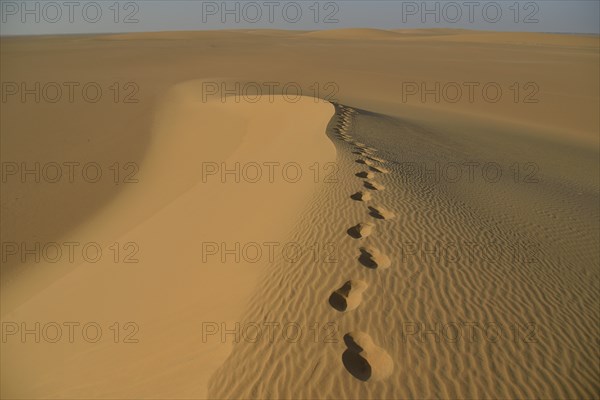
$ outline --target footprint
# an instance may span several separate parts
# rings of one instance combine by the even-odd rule
[[[369,155],[373,155],[377,150],[367,146],[359,142],[355,142],[354,144],[359,151],[362,151],[369,154]]]
[[[375,344],[369,335],[363,332],[350,332],[344,336],[344,341],[348,349],[342,354],[342,361],[347,370],[356,378],[362,381],[372,380],[376,381],[384,379],[390,376],[393,371],[394,366],[393,361],[387,352],[383,349]]]
[[[369,268],[376,269],[386,269],[390,267],[391,261],[389,257],[385,255],[379,250],[375,248],[371,247],[361,247],[360,250],[361,254],[359,257],[359,262],[365,266]]]
[[[366,171],[362,171],[355,174],[355,175],[360,178],[370,179],[374,178],[374,174],[372,172]]]
[[[372,155],[368,155],[366,158],[370,159],[370,160],[382,163],[384,163],[387,161]]]
[[[369,189],[371,190],[380,191],[385,189],[385,186],[377,182],[368,180],[364,182],[364,186]]]
[[[360,191],[350,196],[353,200],[366,202],[371,200],[372,198],[371,193],[362,191]]]
[[[385,168],[380,166],[370,165],[370,170],[371,170],[375,172],[386,174],[387,174],[390,172],[389,170]]]
[[[372,223],[366,222],[368,223],[360,223],[355,226],[354,226],[347,230],[347,233],[352,237],[356,239],[359,239],[367,237],[372,234],[374,228],[374,224]]]
[[[356,161],[357,163],[366,165],[370,167],[373,167],[374,165],[372,161],[364,159],[357,159]]]
[[[369,156],[373,156],[373,152],[364,148],[360,147],[355,147],[355,150],[359,152],[364,155]]]
[[[386,209],[387,208],[376,206],[378,207],[367,207],[370,211],[370,215],[375,218],[387,220],[395,218],[395,214],[391,211]]]
[[[329,299],[329,302],[332,307],[341,312],[350,311],[356,309],[362,301],[362,295],[369,285],[365,282],[360,280],[349,280],[341,287],[332,293]]]

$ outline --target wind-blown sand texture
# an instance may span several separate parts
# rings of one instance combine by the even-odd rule
[[[2,322],[99,321],[104,328],[116,321],[137,321],[139,343],[22,343],[12,338],[1,344],[2,397],[13,398],[435,398],[593,398],[599,395],[599,137],[599,50],[597,37],[434,30],[412,31],[345,30],[326,32],[192,32],[0,39],[2,81],[99,81],[107,86],[117,78],[139,85],[138,104],[5,102],[0,115],[2,161],[56,161],[137,162],[139,169],[137,185],[116,185],[108,179],[96,185],[2,183],[2,241],[95,241],[103,244],[134,242],[139,244],[139,264],[117,264],[105,257],[98,263],[21,263],[12,258],[2,265]],[[539,86],[538,103],[497,102],[421,102],[418,95],[402,101],[403,82],[455,81],[512,83],[533,81]],[[298,162],[308,175],[310,165],[335,162],[334,179],[227,184],[215,179],[203,182],[201,162],[265,162]],[[333,246],[292,263],[278,256],[272,261],[202,260],[200,242],[272,242]],[[201,99],[200,86],[205,82],[299,82],[306,96],[293,104],[278,96],[255,103]],[[409,163],[482,164],[492,161],[502,166],[504,174],[497,182],[436,180],[408,169]],[[281,333],[233,343],[232,336],[201,339],[204,322],[294,325],[302,337],[285,340]],[[340,89],[331,103],[310,98],[313,82],[335,82]],[[526,182],[509,167],[534,162],[536,179]],[[535,247],[535,252],[519,251],[524,244]]]

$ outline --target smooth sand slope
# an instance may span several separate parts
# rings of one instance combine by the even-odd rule
[[[112,254],[93,264],[58,265],[70,269],[62,278],[52,262],[39,264],[3,291],[3,304],[15,304],[38,288],[32,297],[3,316],[3,321],[27,321],[31,328],[37,320],[43,325],[68,321],[97,322],[105,332],[98,344],[92,346],[79,335],[74,343],[65,342],[19,343],[19,335],[2,348],[3,390],[6,396],[28,398],[52,396],[82,398],[92,395],[114,397],[206,397],[206,383],[213,370],[225,360],[231,348],[231,343],[208,343],[202,340],[202,322],[227,322],[230,326],[239,319],[262,265],[268,260],[268,248],[261,243],[281,243],[297,218],[297,213],[312,196],[317,183],[308,175],[296,181],[294,169],[290,173],[291,182],[282,180],[280,167],[272,183],[267,176],[257,182],[235,181],[235,175],[222,177],[220,172],[202,177],[202,163],[213,162],[233,170],[235,165],[296,162],[304,170],[315,163],[323,164],[334,159],[334,148],[323,132],[334,110],[331,104],[306,97],[293,105],[279,98],[254,104],[242,103],[201,102],[198,96],[199,81],[175,85],[157,109],[151,143],[140,169],[139,183],[128,189],[62,240],[101,243],[107,253],[111,242],[135,244],[137,263],[115,263]],[[116,344],[109,328],[115,321],[135,323],[139,329],[129,326]],[[224,256],[226,249],[235,249],[235,244],[259,243],[263,255],[258,257],[254,246],[247,252]],[[136,212],[152,214],[138,223],[134,218]],[[138,343],[121,343],[131,333]],[[254,180],[256,169],[248,171],[248,179]],[[209,254],[200,243],[211,243]]]
[[[21,343],[15,334],[2,343],[2,397],[17,398],[472,398],[591,398],[599,396],[598,300],[599,232],[599,53],[597,37],[434,30],[386,31],[345,30],[326,32],[189,32],[94,36],[2,39],[1,81],[94,81],[107,88],[116,81],[138,85],[137,103],[114,102],[111,95],[99,103],[7,101],[1,111],[2,162],[96,161],[104,166],[136,162],[138,184],[113,183],[112,177],[91,185],[84,182],[49,184],[7,180],[2,189],[2,242],[100,242],[105,250],[114,243],[137,243],[139,263],[126,264],[107,257],[96,263],[32,263],[13,257],[2,263],[2,322],[98,322],[105,332],[100,342]],[[212,174],[203,182],[202,163],[295,162],[302,166],[303,180],[224,184]],[[202,242],[291,242],[308,250],[296,261],[278,251],[272,260],[222,262],[218,254],[203,262]],[[277,96],[255,102],[203,98],[205,82],[229,84],[255,82],[297,83],[306,97],[294,103]],[[435,86],[436,82],[497,83],[505,93],[500,101],[438,101],[406,93],[407,84]],[[109,325],[136,321],[138,343],[115,343]],[[235,344],[235,334],[202,336],[207,324],[250,327]],[[465,167],[459,180],[436,175],[435,164],[441,167],[471,165],[476,171],[471,180]],[[536,83],[535,102],[516,101],[510,86]],[[480,166],[496,162],[503,174],[492,182],[482,177]],[[335,104],[314,101],[316,95]]]

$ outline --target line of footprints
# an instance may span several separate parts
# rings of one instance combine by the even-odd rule
[[[356,378],[363,381],[384,379],[391,375],[394,366],[391,357],[384,349],[376,345],[367,333],[357,331],[347,333],[344,338],[347,349],[342,356],[342,361],[347,370]],[[335,129],[338,138],[354,146],[353,154],[361,156],[355,162],[365,166],[365,170],[357,173],[357,177],[363,180],[364,189],[350,196],[354,201],[370,202],[378,191],[385,191],[385,186],[376,181],[375,177],[380,174],[386,174],[390,172],[384,167],[385,161],[374,154],[377,150],[355,140],[347,133],[355,113],[354,109],[338,105],[341,117]],[[365,281],[353,279],[346,282],[331,294],[329,302],[332,307],[341,312],[347,312],[356,309],[362,301],[362,294],[369,287]],[[376,248],[371,246],[364,246],[360,248],[359,262],[367,268],[376,269],[387,269],[391,264],[391,259]],[[352,227],[346,232],[353,238],[360,240],[372,234],[375,228],[375,224],[371,222],[364,222]],[[369,214],[373,218],[381,220],[389,220],[395,217],[394,213],[382,207],[368,206]]]

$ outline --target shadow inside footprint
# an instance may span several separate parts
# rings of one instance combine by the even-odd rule
[[[389,173],[389,170],[383,167],[378,166],[374,166],[373,165],[369,166],[369,169],[374,172],[386,174]]]
[[[352,282],[348,281],[340,288],[334,292],[329,297],[329,304],[334,308],[339,311],[345,311],[348,307],[348,303],[347,299],[351,289],[352,289]]]
[[[367,381],[371,376],[371,367],[365,359],[355,352],[348,349],[343,353],[342,357],[342,361],[346,369],[356,378],[362,381]]]
[[[381,185],[375,182],[365,181],[363,184],[365,188],[375,191],[381,190],[384,188],[383,185]]]
[[[367,171],[362,171],[357,173],[354,175],[360,178],[364,178],[365,179],[374,177],[373,176],[373,174]]]
[[[359,201],[366,202],[371,200],[371,194],[367,192],[360,191],[356,193],[355,193],[350,196],[350,198],[356,201]]]
[[[346,311],[347,307],[347,302],[345,297],[341,294],[337,292],[333,292],[330,297],[329,300],[329,304],[336,310],[341,312]]]
[[[369,206],[368,208],[370,212],[369,211],[369,215],[375,218],[380,219],[385,219],[385,215],[384,217],[378,210],[373,207]]]
[[[368,268],[375,269],[378,267],[377,263],[373,260],[371,254],[367,251],[366,250],[361,248],[360,250],[361,254],[358,259],[361,264]]]
[[[362,237],[359,226],[358,225],[352,227],[347,230],[348,235],[352,237],[353,238],[358,239]]]

